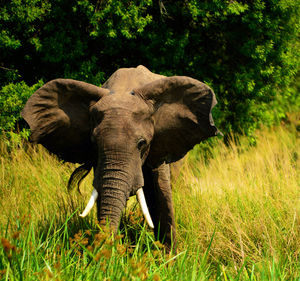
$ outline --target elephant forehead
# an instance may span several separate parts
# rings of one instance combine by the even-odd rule
[[[98,111],[107,112],[112,110],[113,109],[115,110],[120,109],[133,112],[142,112],[147,113],[149,112],[149,108],[147,105],[141,98],[131,94],[130,92],[126,93],[115,93],[104,97],[95,105]]]

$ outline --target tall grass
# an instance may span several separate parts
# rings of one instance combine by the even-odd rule
[[[182,247],[186,241],[201,248],[202,253],[206,248],[214,232],[214,240],[209,252],[210,260],[213,264],[221,264],[233,274],[237,273],[242,265],[254,264],[259,271],[277,265],[284,270],[280,273],[280,277],[290,279],[299,277],[300,263],[300,165],[299,157],[300,147],[299,133],[292,127],[287,128],[283,126],[270,131],[266,129],[258,133],[257,145],[253,148],[245,145],[238,146],[232,143],[228,148],[220,141],[210,152],[212,157],[207,165],[205,157],[191,153],[184,161],[181,171],[181,176],[175,181],[175,201],[180,211],[176,211]]]
[[[0,141],[0,239],[0,279],[7,280],[297,280],[300,276],[300,149],[299,132],[296,127],[299,122],[299,117],[292,116],[291,123],[270,130],[265,129],[257,133],[257,146],[249,146],[242,137],[238,146],[233,142],[226,147],[221,140],[215,140],[211,148],[206,147],[205,152],[199,153],[200,149],[196,148],[180,163],[179,168],[173,170],[172,182],[178,235],[178,249],[176,254],[165,255],[160,244],[155,241],[152,233],[145,226],[139,210],[132,198],[122,221],[121,235],[113,237],[97,228],[95,211],[85,219],[79,219],[78,214],[84,207],[92,188],[92,173],[85,179],[81,187],[81,194],[76,191],[69,193],[66,188],[68,179],[75,166],[70,164],[64,164],[48,154],[42,147],[33,147],[26,145],[8,149],[4,141]]]

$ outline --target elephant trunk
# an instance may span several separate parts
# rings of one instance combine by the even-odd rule
[[[95,172],[94,185],[94,189],[91,197],[84,211],[80,216],[85,217],[90,211],[97,200],[98,221],[103,225],[109,222],[111,228],[115,230],[118,228],[122,212],[125,207],[130,194],[133,195],[136,191],[137,198],[140,204],[144,216],[147,222],[152,229],[154,226],[146,202],[142,187],[143,183],[140,178],[138,182],[130,173],[126,172],[126,166],[123,161],[121,166],[120,161],[116,164],[112,165],[99,165]],[[132,182],[139,183],[136,185],[141,187],[137,190],[132,191]]]
[[[127,201],[129,197],[131,181],[131,177],[127,173],[123,171],[118,168],[105,168],[102,173],[101,180],[100,184],[98,184],[98,177],[95,178],[95,186],[100,192],[99,196],[98,209],[98,219],[101,224],[105,224],[109,222],[111,229],[117,230],[120,220],[123,209],[124,210]]]

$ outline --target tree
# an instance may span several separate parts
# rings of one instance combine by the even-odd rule
[[[214,112],[216,123],[225,134],[231,131],[247,133],[250,137],[260,124],[270,125],[284,116],[289,103],[299,101],[293,91],[292,83],[299,70],[299,53],[300,1],[282,0],[223,1],[225,0],[203,1],[161,0],[157,2],[149,0],[136,1],[67,0],[13,0],[1,5],[0,12],[0,81],[3,85],[24,80],[29,86],[41,79],[45,81],[58,77],[72,78],[100,85],[119,67],[128,67],[143,64],[154,72],[169,75],[187,75],[208,83],[215,90],[219,103]]]

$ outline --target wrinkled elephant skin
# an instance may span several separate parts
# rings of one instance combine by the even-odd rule
[[[179,160],[196,144],[219,133],[213,122],[211,111],[216,102],[214,92],[205,84],[190,77],[180,76],[167,77],[152,73],[142,65],[135,68],[125,68],[117,70],[101,87],[69,79],[58,79],[48,82],[31,96],[22,111],[22,115],[31,128],[31,140],[35,143],[41,143],[50,151],[66,161],[84,164],[73,172],[68,184],[73,185],[79,183],[93,167],[94,171],[94,190],[90,201],[82,216],[86,215],[96,201],[99,221],[109,221],[112,227],[117,229],[121,215],[129,196],[134,195],[143,187],[138,193],[140,201],[144,202],[143,211],[150,225],[153,224],[156,237],[165,243],[168,249],[175,244],[176,236],[170,177],[169,163]]]

